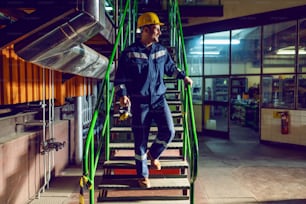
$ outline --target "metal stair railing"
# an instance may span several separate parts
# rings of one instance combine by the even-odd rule
[[[181,83],[180,87],[181,87],[183,97],[184,101],[183,103],[184,117],[183,121],[184,131],[184,149],[183,147],[184,156],[187,156],[187,160],[189,161],[190,173],[190,203],[194,204],[195,182],[197,178],[198,170],[198,160],[199,154],[198,139],[194,114],[192,98],[191,89],[189,85],[185,89],[183,84]],[[181,17],[178,2],[177,0],[170,0],[169,3],[169,18],[171,21],[171,44],[175,46],[177,51],[181,51],[177,55],[178,62],[178,66],[184,70],[188,77],[188,70],[187,57],[184,42],[184,37],[182,27]],[[189,121],[187,117],[187,116],[189,116]],[[190,130],[188,129],[190,125]]]
[[[101,150],[104,144],[105,155],[105,160],[109,160],[110,154],[109,146],[110,138],[110,118],[111,106],[114,95],[114,88],[110,89],[110,73],[113,67],[114,60],[120,40],[122,36],[126,14],[129,9],[131,12],[130,0],[127,0],[122,14],[120,19],[120,23],[114,46],[105,75],[102,86],[99,92],[97,104],[96,104],[86,140],[83,155],[83,175],[80,180],[80,203],[84,203],[84,186],[86,186],[89,191],[89,200],[91,204],[94,203],[95,196],[94,195],[94,180],[97,167],[100,156]],[[190,197],[191,198],[190,203],[194,204],[194,184],[197,176],[198,166],[198,143],[192,101],[190,86],[187,86],[186,92],[184,92],[184,88],[182,88],[184,99],[184,146],[185,151],[184,155],[187,156],[190,163],[190,182],[191,186]],[[183,36],[182,27],[178,6],[178,2],[169,1],[174,15],[173,19],[179,22],[173,22],[171,31],[174,35],[170,38],[176,38],[176,42],[179,42],[182,49],[176,49],[184,51],[178,57],[180,62],[183,61],[178,67],[183,67],[188,76],[188,68]],[[96,154],[95,155],[94,138],[94,128],[100,111],[103,104],[105,107],[105,116],[104,123],[101,135],[105,142],[100,141]],[[125,46],[126,41],[122,41],[121,52]],[[137,9],[137,0],[134,0],[134,10]],[[179,27],[179,34],[177,37],[176,34],[177,24]],[[190,115],[190,121],[188,121],[187,115]],[[132,27],[128,24],[128,30]],[[189,124],[191,127],[191,131],[189,131]],[[126,34],[125,39],[128,37]],[[135,20],[135,16],[134,16],[133,20]]]
[[[84,186],[86,186],[89,191],[89,200],[90,204],[93,204],[95,199],[94,192],[95,194],[94,184],[94,180],[102,148],[104,143],[105,153],[105,160],[109,160],[110,154],[109,148],[110,132],[110,119],[111,107],[112,101],[114,97],[114,88],[110,88],[110,75],[113,68],[113,64],[114,60],[124,28],[124,24],[128,10],[131,11],[131,0],[126,0],[124,10],[121,16],[118,31],[111,55],[109,61],[108,65],[102,85],[99,91],[98,98],[93,114],[89,129],[85,143],[83,155],[83,174],[80,180],[80,196],[79,203],[82,204],[84,203]],[[103,127],[101,134],[101,140],[103,137],[105,141],[100,141],[95,155],[94,140],[94,130],[97,120],[98,116],[103,105],[105,106],[105,115]],[[134,5],[137,5],[137,0],[134,0]],[[130,27],[128,25],[128,30]]]

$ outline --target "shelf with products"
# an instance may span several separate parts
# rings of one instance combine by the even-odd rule
[[[302,78],[298,80],[298,100],[299,108],[306,108],[306,79]]]
[[[213,82],[213,100],[218,101],[228,101],[228,88],[227,79],[223,78],[215,78]]]
[[[267,76],[263,78],[262,85],[263,89],[262,93],[263,99],[263,107],[287,108],[294,108],[295,90],[296,89],[295,78],[293,77],[282,78],[280,75],[278,78],[273,78],[272,76],[268,77]]]
[[[240,78],[231,78],[231,98],[233,99],[237,99],[240,95],[240,97],[244,96],[242,95],[247,92],[248,82],[247,78],[243,77],[238,77]]]
[[[254,130],[258,130],[259,118],[259,111],[258,104],[254,102],[247,102],[243,101],[233,100],[231,104],[231,120],[236,122],[240,125],[253,128]]]

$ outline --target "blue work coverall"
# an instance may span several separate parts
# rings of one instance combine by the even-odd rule
[[[147,146],[150,127],[153,121],[156,123],[158,129],[158,133],[156,138],[149,150],[150,154],[154,159],[158,159],[167,146],[172,140],[175,134],[173,121],[170,110],[165,98],[166,87],[163,80],[164,75],[181,79],[185,79],[185,73],[177,68],[166,48],[157,43],[153,43],[150,49],[146,48],[139,40],[124,50],[119,60],[118,69],[115,76],[116,95],[119,97],[124,96],[129,96],[131,101],[132,123],[132,129],[134,136],[135,159],[137,175],[140,178],[149,178],[149,173],[147,163]]]

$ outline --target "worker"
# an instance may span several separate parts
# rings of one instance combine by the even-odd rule
[[[132,120],[131,124],[134,137],[135,162],[138,181],[139,186],[143,188],[150,188],[149,172],[147,162],[147,157],[151,163],[151,168],[161,170],[161,165],[159,158],[168,145],[172,140],[175,134],[174,125],[171,113],[165,97],[166,87],[163,80],[164,75],[171,76],[175,78],[184,80],[185,84],[192,86],[192,79],[185,75],[184,71],[177,68],[166,48],[158,43],[161,32],[160,26],[164,25],[159,19],[156,13],[151,12],[147,12],[140,15],[137,22],[137,26],[141,31],[141,38],[124,50],[120,57],[117,70],[115,76],[115,82],[116,94],[120,101],[120,106],[123,107],[131,106]],[[148,150],[147,146],[149,133],[152,122],[156,123],[158,130],[156,138]]]

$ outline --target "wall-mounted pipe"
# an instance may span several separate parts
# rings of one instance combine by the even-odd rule
[[[77,164],[81,164],[83,155],[83,126],[82,121],[83,123],[82,105],[82,98],[84,97],[79,96],[75,98],[75,152],[76,150],[75,157],[75,163]]]

